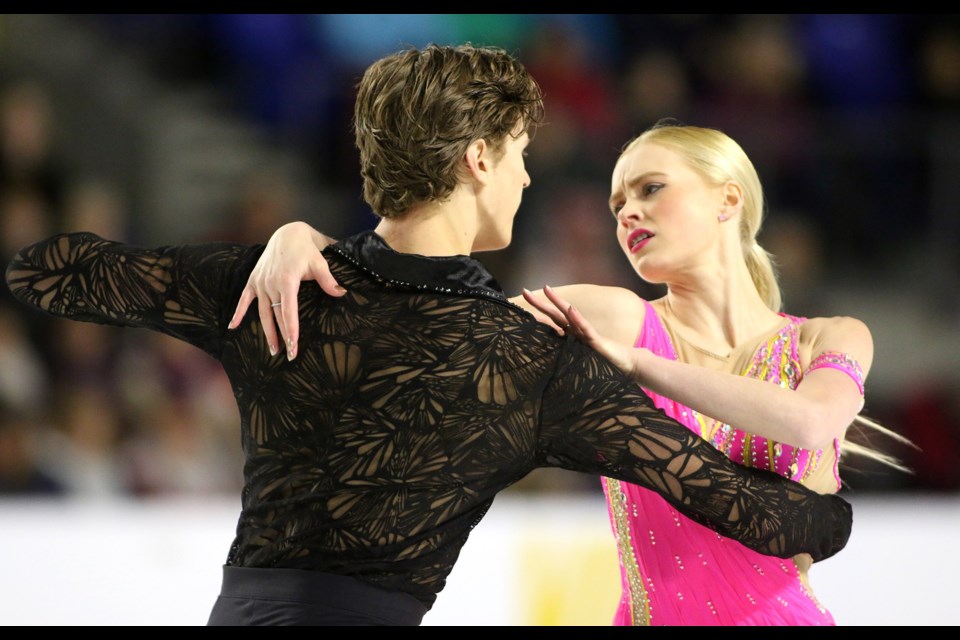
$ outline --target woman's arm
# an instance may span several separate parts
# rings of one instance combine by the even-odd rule
[[[277,338],[277,326],[290,359],[295,358],[299,334],[299,318],[297,304],[297,295],[301,281],[316,280],[327,294],[339,297],[346,292],[331,275],[322,251],[336,241],[303,222],[293,222],[280,227],[274,232],[251,274],[238,302],[229,328],[236,327],[255,298],[258,302],[259,314],[270,349],[277,350],[281,341]],[[557,291],[577,305],[588,319],[605,335],[628,341],[635,339],[643,322],[645,308],[640,297],[625,288],[582,284],[558,287]],[[509,300],[534,315],[538,320],[552,326],[562,333],[562,329],[520,295]]]
[[[699,412],[757,435],[796,446],[811,449],[821,448],[844,433],[862,407],[863,399],[860,389],[851,377],[835,369],[819,368],[808,373],[794,391],[764,381],[662,358],[645,349],[637,349],[602,335],[575,307],[549,287],[544,292],[550,304],[531,296],[527,300],[559,324],[569,323],[571,333],[601,353],[643,387],[686,405]],[[871,335],[865,324],[853,318],[832,318],[824,320],[812,354],[831,351],[846,353],[860,362],[865,377],[872,362],[873,349]]]

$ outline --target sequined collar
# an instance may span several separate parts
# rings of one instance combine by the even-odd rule
[[[378,280],[391,285],[418,290],[427,290],[454,295],[472,295],[490,298],[503,302],[508,302],[499,284],[480,262],[469,256],[461,255],[445,257],[432,257],[397,252],[390,248],[382,238],[372,230],[367,230],[340,241],[329,248]]]

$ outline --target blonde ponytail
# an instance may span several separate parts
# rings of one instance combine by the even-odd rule
[[[858,456],[872,460],[905,473],[914,474],[913,470],[906,466],[899,458],[883,452],[870,441],[871,433],[883,435],[901,444],[917,450],[920,448],[904,436],[888,428],[861,414],[856,417],[848,430],[847,436],[841,444],[841,463],[851,466],[848,461],[850,456]],[[863,440],[862,444],[856,440]]]
[[[751,239],[745,246],[744,256],[747,267],[753,282],[764,303],[771,309],[775,311],[780,311],[782,306],[782,294],[780,289],[772,256],[755,241]]]

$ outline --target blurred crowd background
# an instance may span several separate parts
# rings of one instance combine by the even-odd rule
[[[606,203],[611,171],[622,144],[662,117],[722,129],[741,143],[756,165],[765,186],[769,212],[760,243],[776,257],[788,312],[806,316],[851,314],[872,328],[877,352],[867,387],[865,413],[916,442],[919,451],[878,440],[876,445],[903,458],[916,472],[905,475],[861,462],[844,473],[849,489],[858,492],[959,492],[960,483],[960,202],[960,14],[83,14],[0,14],[0,257],[4,266],[20,247],[57,232],[83,230],[144,246],[226,239],[260,244],[287,221],[304,220],[336,238],[371,227],[377,222],[363,202],[350,124],[355,83],[370,61],[408,45],[471,43],[505,47],[526,64],[544,89],[548,124],[539,130],[527,161],[533,184],[525,193],[510,249],[480,256],[507,291],[580,282],[625,286],[652,297],[661,293],[635,276],[617,246]],[[159,496],[237,496],[241,480],[238,417],[231,389],[218,364],[201,351],[156,333],[50,319],[14,302],[4,284],[0,304],[0,495],[138,499]],[[519,492],[600,492],[596,478],[544,470],[510,490]]]

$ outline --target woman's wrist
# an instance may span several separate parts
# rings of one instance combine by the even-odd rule
[[[337,240],[324,234],[305,223],[300,223],[305,225],[309,230],[310,236],[313,243],[320,251],[331,245],[336,243]]]
[[[630,375],[634,381],[642,385],[647,383],[645,372],[649,371],[650,363],[650,359],[657,357],[649,349],[642,347],[637,347],[631,350],[631,366]]]

